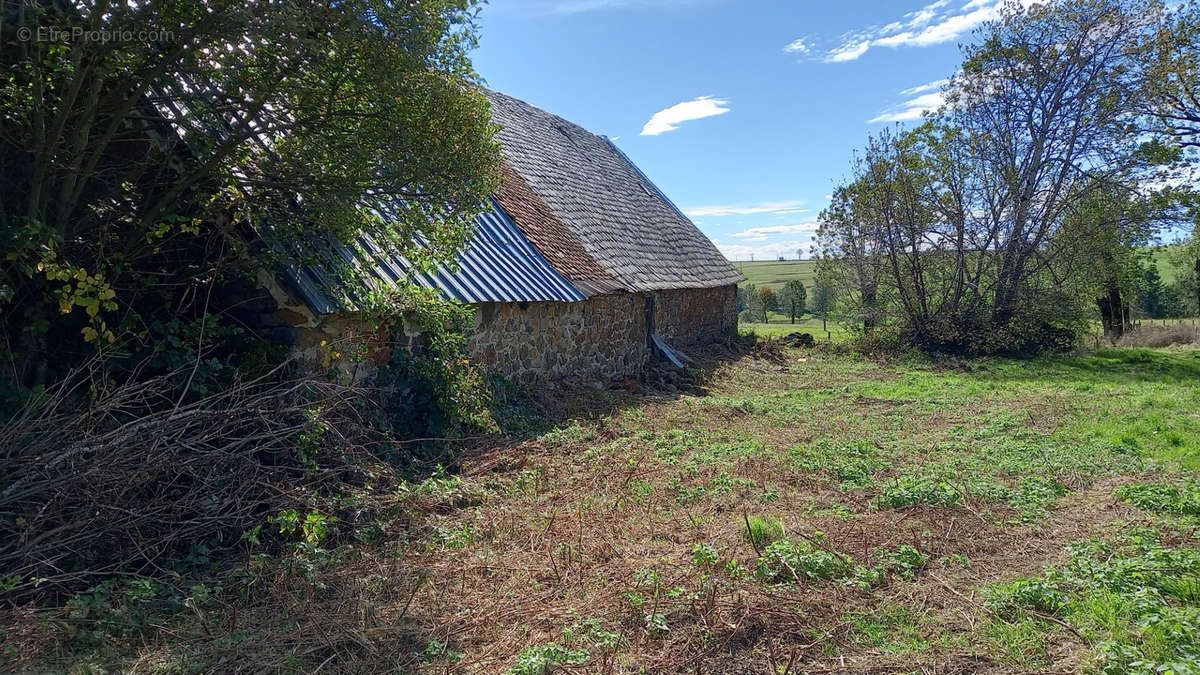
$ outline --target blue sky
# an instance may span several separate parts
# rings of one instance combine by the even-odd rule
[[[817,215],[869,132],[914,118],[940,101],[940,81],[952,74],[960,59],[958,44],[970,39],[970,29],[994,15],[999,0],[791,0],[493,0],[481,13],[481,44],[473,58],[487,84],[612,138],[733,260],[771,259],[809,249]]]

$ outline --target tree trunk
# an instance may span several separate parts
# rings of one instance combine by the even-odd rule
[[[1111,287],[1106,295],[1096,299],[1100,314],[1105,334],[1114,339],[1119,338],[1132,327],[1130,320],[1130,309],[1128,304],[1122,296],[1119,288]]]
[[[876,295],[873,289],[869,291],[865,290],[862,292],[864,312],[863,320],[864,334],[870,334],[875,324],[875,315],[874,317]]]

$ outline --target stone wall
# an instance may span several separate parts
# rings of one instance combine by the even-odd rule
[[[586,301],[573,303],[489,303],[478,306],[475,334],[468,343],[471,355],[480,365],[520,380],[553,379],[571,376],[601,379],[637,376],[649,356],[645,319],[648,294],[619,293],[592,297]],[[660,291],[654,293],[654,328],[669,344],[680,347],[732,339],[736,334],[736,286]]]
[[[736,336],[737,329],[736,314],[736,284],[712,288],[667,290],[654,292],[654,330],[672,346],[683,347],[691,345],[727,341]]]
[[[422,339],[419,327],[407,321],[402,334],[389,336],[377,335],[372,328],[353,314],[318,315],[270,274],[260,270],[255,287],[251,292],[244,288],[229,289],[240,299],[232,312],[241,324],[254,330],[258,335],[290,347],[304,368],[312,371],[335,372],[344,380],[359,381],[373,377],[379,367],[390,360],[392,348],[397,346],[410,351],[418,347]]]
[[[640,372],[647,357],[644,295],[619,293],[593,297],[583,302],[488,303],[477,306],[476,331],[469,341],[469,352],[479,365],[523,381],[572,377],[607,379],[635,376]]]
[[[646,306],[649,294],[619,293],[597,296],[581,302],[485,303],[476,306],[476,328],[468,343],[469,354],[478,365],[521,381],[575,377],[603,380],[638,376],[650,355],[647,343]],[[252,302],[244,300],[242,322],[275,341],[289,345],[311,369],[336,371],[346,378],[357,380],[370,377],[390,359],[392,346],[411,351],[419,346],[422,338],[419,329],[409,322],[402,335],[376,336],[352,314],[317,315],[280,284],[264,272]],[[654,293],[654,328],[672,346],[685,347],[701,343],[727,340],[736,335],[736,289],[733,285],[719,288],[658,291]]]

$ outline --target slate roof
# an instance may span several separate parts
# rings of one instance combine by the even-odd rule
[[[508,95],[488,91],[505,165],[502,186],[493,197],[490,210],[476,218],[476,232],[465,250],[457,256],[455,269],[440,265],[433,273],[418,272],[404,257],[386,257],[378,264],[364,264],[352,250],[309,243],[322,263],[292,265],[283,275],[317,313],[354,311],[356,302],[330,270],[350,265],[374,288],[411,280],[465,303],[499,302],[580,301],[598,294],[725,286],[745,279],[679,209],[610,140]],[[380,253],[367,237],[358,241],[371,254]],[[296,260],[310,260],[312,256],[298,253]]]
[[[503,179],[501,187],[494,198],[514,220],[536,248],[558,272],[567,278],[586,295],[606,294],[624,287],[586,251],[577,236],[561,222],[551,209],[535,194],[524,179],[512,167],[505,164],[502,169]]]
[[[707,238],[638,168],[610,141],[568,121],[508,95],[488,91],[494,120],[501,128],[498,134],[503,157],[551,212],[578,239],[586,253],[628,291],[715,287],[738,283],[744,279]],[[540,238],[518,214],[517,222],[537,245]],[[541,243],[538,248],[549,258],[554,258]],[[560,268],[569,279],[572,274]]]

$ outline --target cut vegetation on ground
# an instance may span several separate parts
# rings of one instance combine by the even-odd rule
[[[444,473],[387,494],[385,516],[360,528],[337,550],[321,548],[323,521],[293,523],[304,539],[284,565],[250,554],[247,592],[202,588],[174,613],[153,607],[153,591],[118,582],[62,620],[39,626],[33,613],[5,633],[9,656],[44,665],[106,664],[110,671],[199,672],[214,669],[363,672],[547,673],[557,665],[575,672],[1038,672],[1042,671],[1191,672],[1200,655],[1200,554],[1198,549],[1200,445],[1200,351],[1114,349],[1080,357],[940,363],[889,363],[761,344],[747,356],[715,367],[705,394],[669,397],[598,391],[566,424],[517,445],[488,443],[462,459],[459,473]]]

